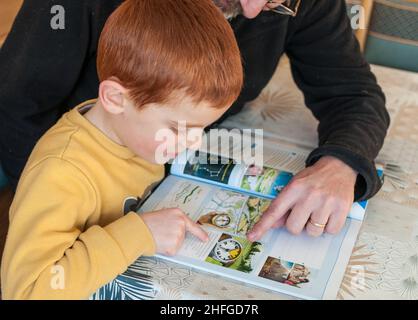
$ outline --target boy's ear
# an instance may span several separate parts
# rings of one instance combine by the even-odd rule
[[[99,88],[99,98],[101,103],[106,111],[112,114],[119,114],[124,111],[125,95],[127,91],[121,84],[114,80],[109,79],[101,82]]]

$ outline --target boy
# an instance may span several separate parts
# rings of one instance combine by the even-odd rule
[[[156,161],[159,145],[155,137],[160,130],[171,129],[179,141],[184,141],[186,133],[202,134],[204,128],[218,119],[240,94],[243,78],[239,49],[230,26],[211,0],[127,0],[109,17],[100,39],[97,63],[100,84],[98,101],[87,101],[66,114],[39,141],[24,169],[10,213],[10,226],[1,268],[3,299],[75,299],[86,298],[125,270],[139,256],[157,253],[173,255],[180,248],[187,230],[204,242],[208,236],[198,225],[177,209],[167,209],[140,215],[129,211],[127,204],[133,197],[142,196],[151,185],[163,178],[164,166]],[[181,145],[169,146],[163,151],[173,157],[187,147],[194,148],[199,147],[200,139]],[[185,121],[188,129],[187,133],[176,131],[178,121]]]

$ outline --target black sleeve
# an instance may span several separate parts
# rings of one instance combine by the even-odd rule
[[[385,105],[385,97],[361,52],[357,41],[352,31],[344,0],[319,0],[301,1],[300,13],[291,23],[296,25],[294,34],[289,35],[286,50],[290,60],[292,72],[295,81],[304,94],[306,104],[318,120],[319,147],[312,152],[307,160],[307,166],[313,165],[320,157],[327,155],[334,156],[345,162],[359,173],[356,185],[355,196],[356,201],[368,199],[380,189],[381,183],[377,175],[374,164],[374,160],[382,146],[390,120]]]
[[[66,105],[77,90],[77,86],[84,82],[83,78],[88,69],[92,77],[97,77],[95,68],[86,64],[95,52],[98,37],[107,14],[101,8],[101,3],[112,3],[113,8],[116,1],[30,0],[25,0],[9,35],[0,51],[0,160],[12,184],[16,184],[25,163],[33,147],[41,135],[53,125],[58,119],[70,106]],[[61,5],[65,12],[64,29],[54,30],[51,26],[51,19],[55,16],[55,12],[51,13],[51,8],[57,4]]]

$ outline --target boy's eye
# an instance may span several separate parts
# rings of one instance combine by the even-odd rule
[[[169,128],[173,133],[178,134],[179,134],[179,128],[176,126],[170,126]],[[198,130],[198,128],[187,128],[185,133],[189,133],[194,130]],[[202,128],[201,130],[203,131],[204,129]],[[203,132],[202,133],[203,135]]]

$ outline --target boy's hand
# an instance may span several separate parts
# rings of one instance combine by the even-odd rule
[[[344,225],[347,216],[350,210],[354,200],[354,190],[357,174],[353,169],[338,159],[330,156],[325,156],[320,159],[314,165],[303,170],[299,174],[295,175],[291,182],[287,185],[273,202],[260,220],[254,227],[248,235],[249,241],[255,241],[259,239],[272,227],[280,227],[285,226],[293,234],[300,234],[305,227],[308,234],[312,236],[320,236],[324,231],[333,234],[338,233]]]
[[[205,243],[208,239],[208,235],[198,224],[194,222],[178,208],[174,208],[172,209],[163,209],[158,211],[145,213],[141,214],[141,217],[150,230],[155,240],[157,253],[172,256],[176,254],[183,244],[185,238],[186,232],[189,232]]]

